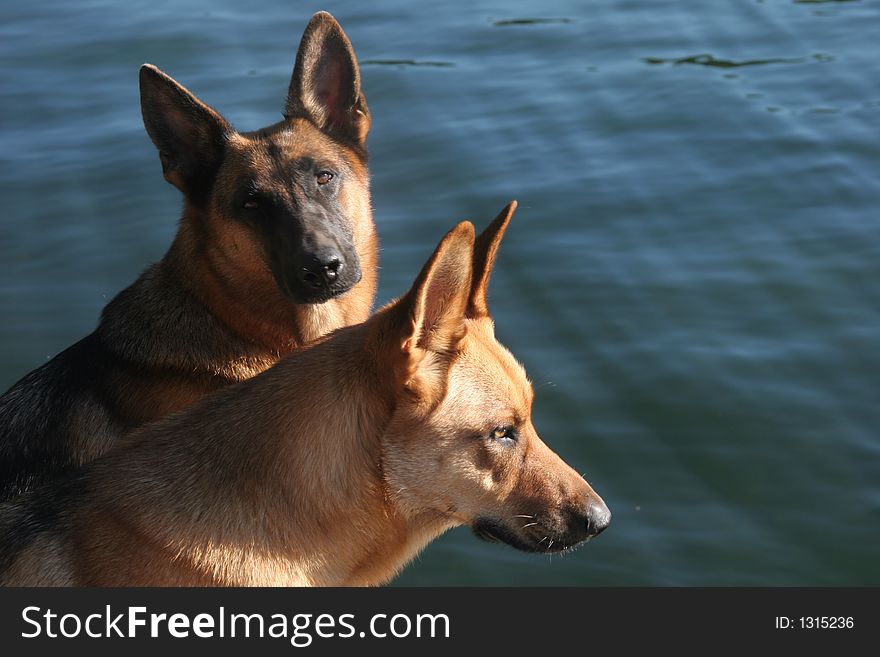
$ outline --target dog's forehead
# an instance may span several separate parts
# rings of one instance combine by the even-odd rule
[[[339,167],[351,164],[351,160],[347,155],[344,149],[306,120],[297,119],[292,121],[285,121],[254,132],[242,133],[233,136],[230,141],[232,148],[244,162],[248,163],[258,171],[270,171],[279,164],[287,164],[300,160],[307,160],[327,166],[333,165]]]
[[[530,413],[533,393],[531,384],[523,367],[504,346],[495,339],[492,325],[489,319],[468,322],[468,331],[457,364],[458,378],[464,388],[481,404],[486,404],[494,408],[504,408],[526,419]]]

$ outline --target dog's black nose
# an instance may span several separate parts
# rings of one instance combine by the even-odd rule
[[[331,286],[339,277],[345,265],[340,255],[335,252],[329,251],[318,255],[310,255],[305,258],[300,274],[300,279],[308,286],[315,289],[321,289]]]
[[[599,501],[590,503],[586,515],[586,530],[588,536],[593,537],[597,535],[606,529],[610,523],[611,519],[611,515],[610,511],[602,501]]]

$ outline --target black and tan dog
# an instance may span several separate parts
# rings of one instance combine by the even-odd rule
[[[531,422],[533,392],[522,367],[496,339],[485,296],[498,246],[514,208],[510,205],[475,242],[473,225],[463,221],[444,238],[408,293],[362,324],[338,330],[315,345],[284,358],[270,370],[208,398],[195,407],[142,429],[132,441],[68,478],[0,505],[0,584],[11,585],[376,585],[387,581],[431,540],[454,525],[469,524],[478,536],[532,552],[562,552],[600,533],[611,521],[607,507],[589,485],[542,442]]]
[[[222,117],[157,68],[145,64],[139,74],[144,125],[159,152],[165,178],[184,194],[184,210],[177,235],[167,254],[105,307],[97,330],[23,378],[0,399],[0,500],[104,454],[118,438],[146,423],[193,404],[207,394],[266,370],[285,354],[337,328],[363,321],[369,315],[375,292],[378,247],[371,212],[365,144],[371,118],[361,89],[359,68],[349,40],[333,17],[324,12],[314,15],[302,38],[281,122],[254,132],[238,133]]]

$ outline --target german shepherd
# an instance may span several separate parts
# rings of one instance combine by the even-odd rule
[[[312,18],[301,41],[281,122],[254,132],[238,133],[220,115],[158,69],[146,64],[140,70],[141,106],[146,129],[158,150],[165,178],[184,194],[184,210],[176,237],[167,254],[104,308],[98,329],[16,383],[0,400],[0,499],[5,499],[102,455],[124,435],[149,422],[191,405],[208,394],[261,372],[290,352],[339,327],[362,322],[368,317],[375,293],[378,246],[371,211],[365,144],[371,121],[360,83],[359,67],[348,39],[334,18],[323,11]]]
[[[496,251],[515,206],[511,203],[475,243],[472,223],[461,222],[442,240],[409,292],[362,324],[341,329],[311,347],[284,358],[272,369],[208,398],[198,406],[144,428],[118,449],[67,479],[0,506],[0,583],[7,585],[249,585],[378,585],[389,580],[432,539],[455,525],[468,524],[480,538],[506,543],[522,550],[547,553],[566,550],[600,533],[610,522],[610,512],[591,486],[542,442],[530,420],[533,392],[522,367],[497,341],[485,299]]]

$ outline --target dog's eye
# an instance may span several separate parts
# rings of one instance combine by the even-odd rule
[[[250,210],[254,210],[259,208],[259,204],[257,201],[253,200],[247,200],[243,205],[244,209]]]
[[[324,185],[330,182],[334,178],[334,174],[327,171],[323,171],[317,174],[317,181],[318,185]]]
[[[497,427],[491,432],[491,437],[496,440],[505,440],[516,441],[516,433],[514,427]]]

